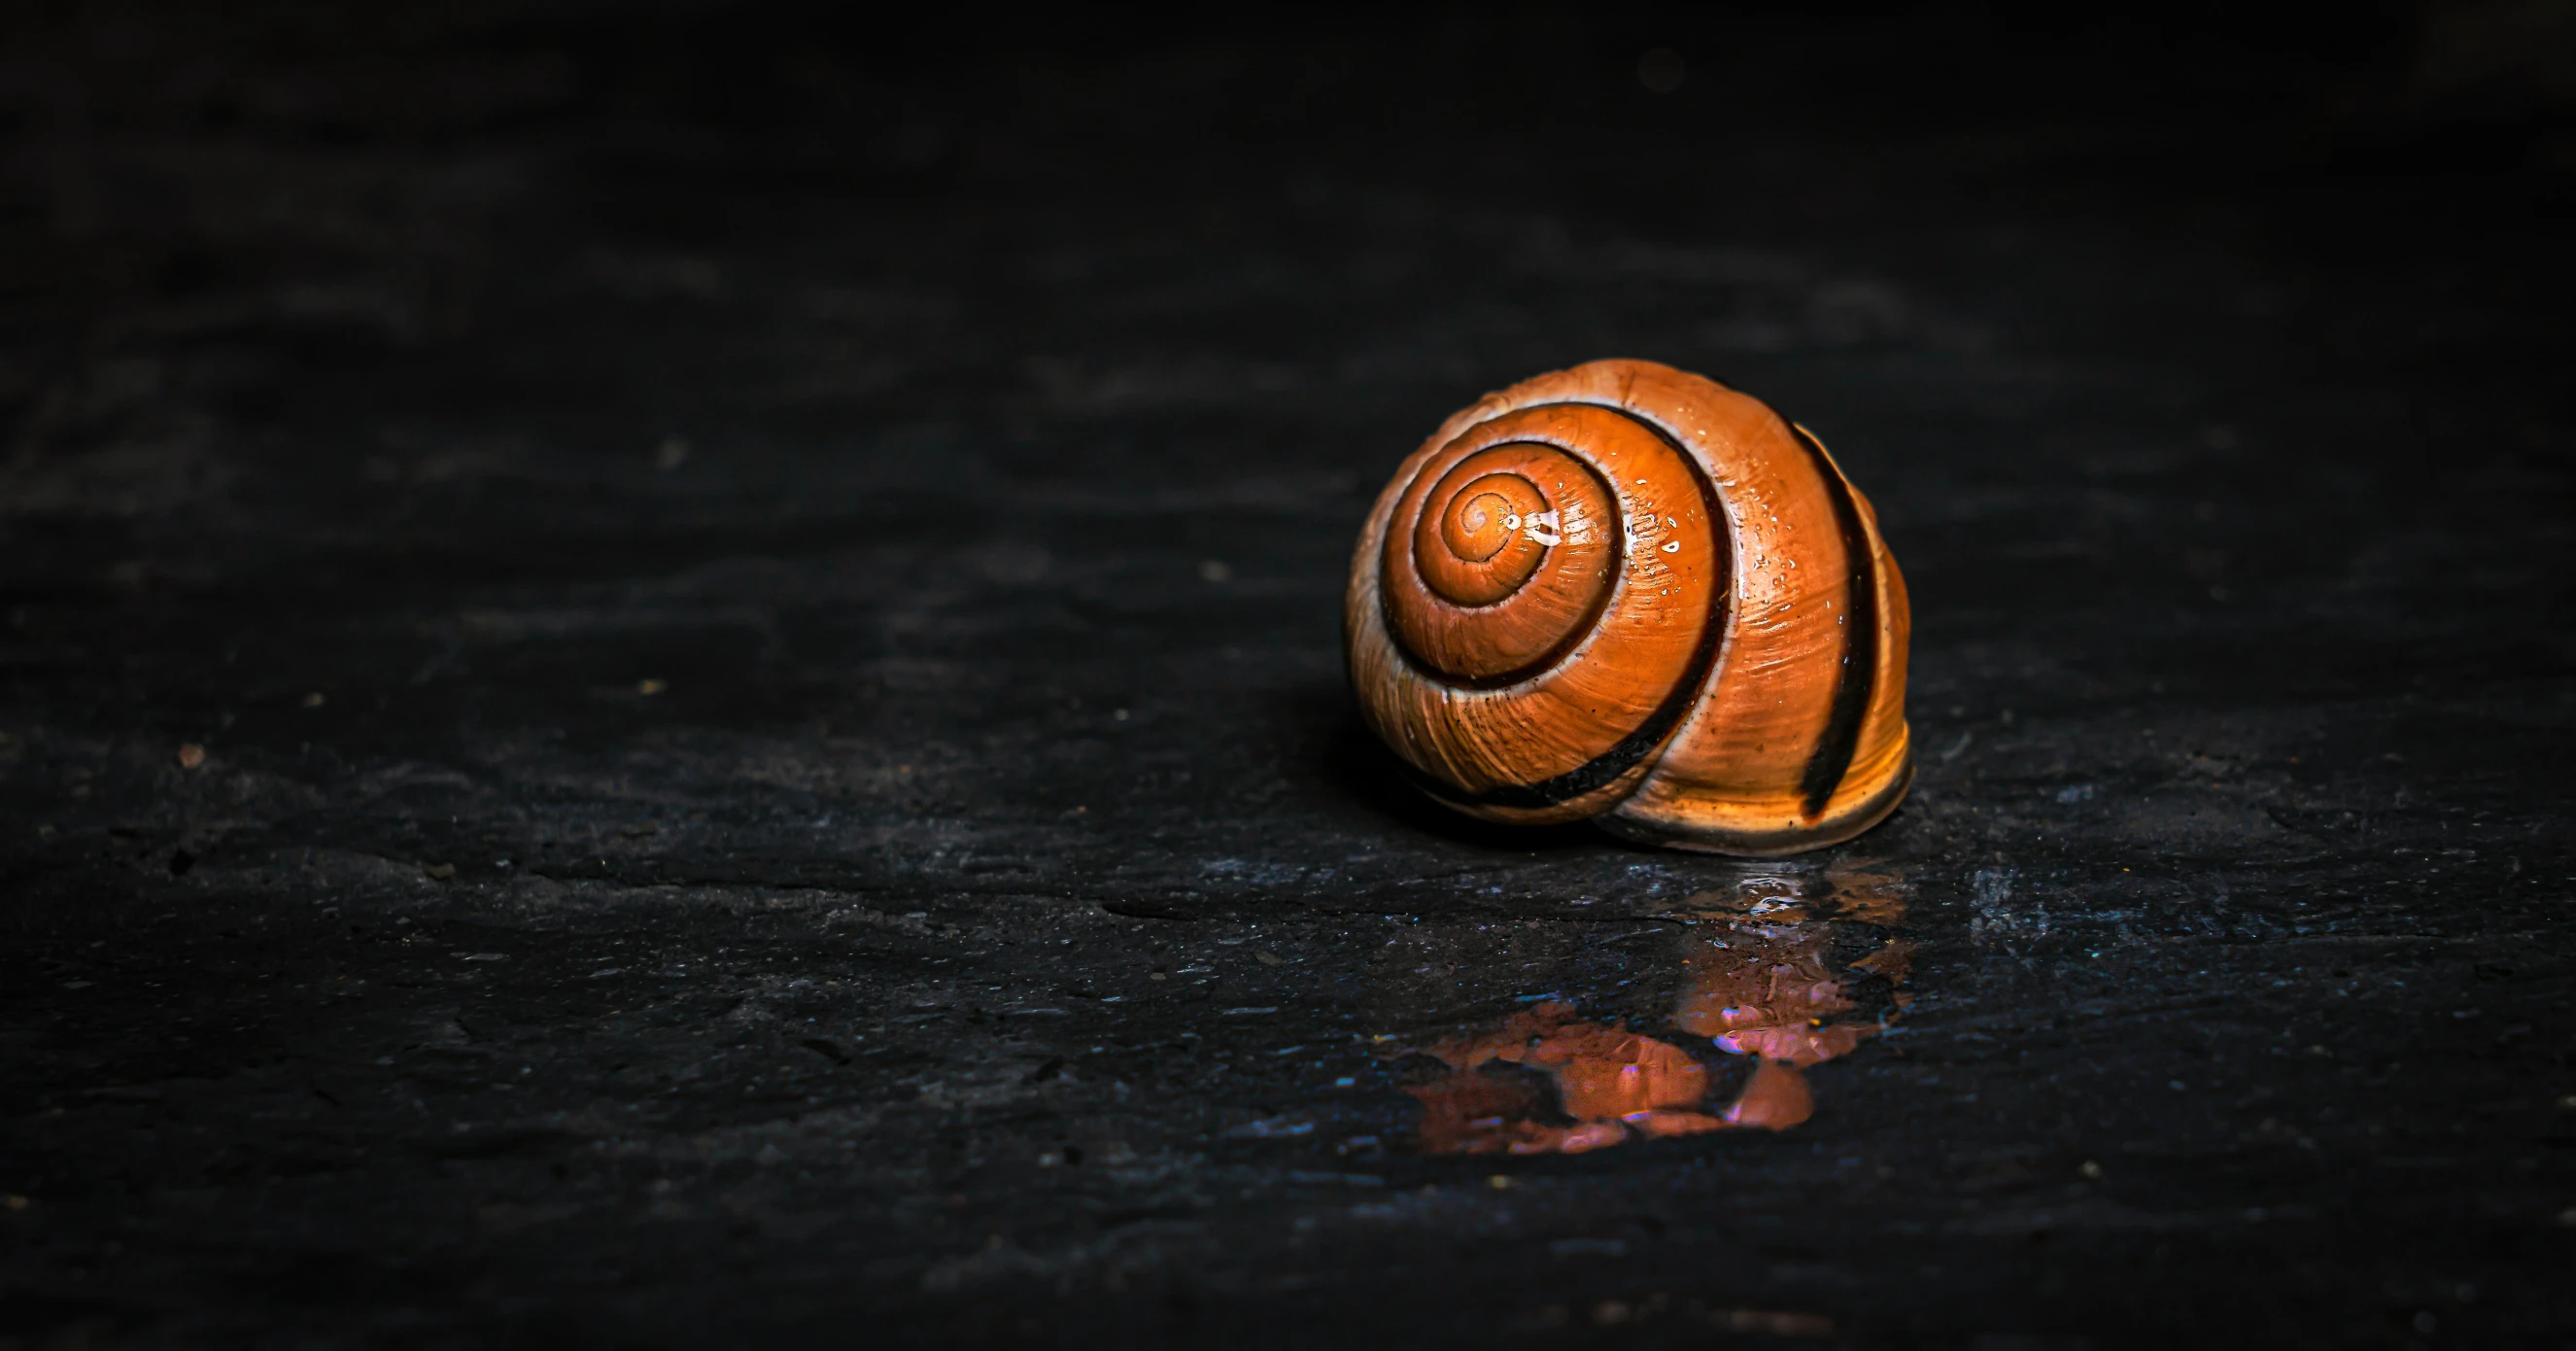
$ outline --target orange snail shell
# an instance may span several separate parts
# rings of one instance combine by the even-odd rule
[[[1883,820],[1905,795],[1914,769],[1902,701],[1910,623],[1906,589],[1869,506],[1816,439],[1757,400],[1702,377],[1651,362],[1609,359],[1532,378],[1455,413],[1401,467],[1376,502],[1355,553],[1345,612],[1349,670],[1367,720],[1430,796],[1470,816],[1535,825],[1591,818],[1620,836],[1688,849],[1763,857],[1843,842]]]

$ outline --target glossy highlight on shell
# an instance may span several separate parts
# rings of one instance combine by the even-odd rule
[[[1470,816],[1535,824],[1591,818],[1618,834],[1653,843],[1750,856],[1792,853],[1849,839],[1883,819],[1902,799],[1913,769],[1902,699],[1910,618],[1904,584],[1868,505],[1815,437],[1749,396],[1666,365],[1624,360],[1595,362],[1520,383],[1455,414],[1404,463],[1376,503],[1355,554],[1344,619],[1351,676],[1367,719],[1425,792]]]

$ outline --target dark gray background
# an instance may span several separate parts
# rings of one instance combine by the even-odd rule
[[[2320,29],[2208,7],[1451,16],[1225,13],[1158,30],[1077,14],[872,17],[773,6],[29,7],[0,41],[0,814],[0,1346],[1050,1341],[1710,1342],[1732,1308],[1811,1314],[1843,1345],[2564,1344],[2576,1330],[2576,1072],[2571,1072],[2569,311],[2576,172],[2569,24],[2547,5],[2387,7]],[[1358,518],[1400,455],[1484,389],[1597,355],[1653,357],[1741,384],[1819,431],[1871,498],[1913,588],[1916,793],[1888,825],[1828,855],[1763,868],[1450,820],[1398,787],[1342,688],[1337,607]],[[1859,866],[1896,880],[1921,954],[1902,1031],[1817,1071],[1810,1124],[1505,1162],[1421,1157],[1386,1045],[1481,1024],[1547,992],[1650,1031],[1664,1011],[1683,896],[1832,887]],[[1684,59],[1668,94],[1639,78],[1652,47]]]

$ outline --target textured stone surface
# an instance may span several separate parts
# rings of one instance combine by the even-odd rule
[[[2122,27],[2039,35],[1954,16],[1607,30],[1536,18],[1348,32],[1207,30],[1141,46],[1055,29],[1022,48],[929,28],[894,41],[782,11],[194,15],[80,6],[0,45],[7,143],[0,454],[0,1344],[829,1341],[884,1335],[1068,1341],[1614,1337],[1696,1346],[1716,1332],[2004,1347],[2192,1341],[2557,1344],[2576,1332],[2570,902],[2569,140],[2546,116],[2500,131],[2476,81],[2378,32],[2318,51]],[[1388,467],[1450,409],[1525,374],[1611,353],[1664,359],[1748,387],[1819,430],[1870,495],[1913,587],[1919,789],[1889,825],[1827,855],[1758,867],[1450,821],[1397,786],[1342,690],[1336,613],[1351,538]],[[1727,1101],[1746,1064],[1670,1027],[1686,948],[1792,897],[1848,962],[1894,936],[1920,945],[1904,988],[1847,976],[1892,1031],[1811,1072],[1813,1120],[1559,1156],[1447,1158],[1413,1148],[1422,1049],[1552,999],[1685,1048]],[[1670,41],[1688,76],[1650,93],[1637,53]]]

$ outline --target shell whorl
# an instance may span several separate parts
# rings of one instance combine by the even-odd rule
[[[1654,362],[1602,361],[1526,381],[1456,414],[1402,466],[1377,503],[1356,552],[1345,614],[1352,679],[1369,720],[1428,793],[1468,814],[1529,824],[1595,817],[1611,831],[1654,842],[1750,855],[1793,852],[1851,837],[1892,811],[1912,774],[1901,703],[1908,618],[1903,584],[1867,505],[1816,440],[1744,394]]]

